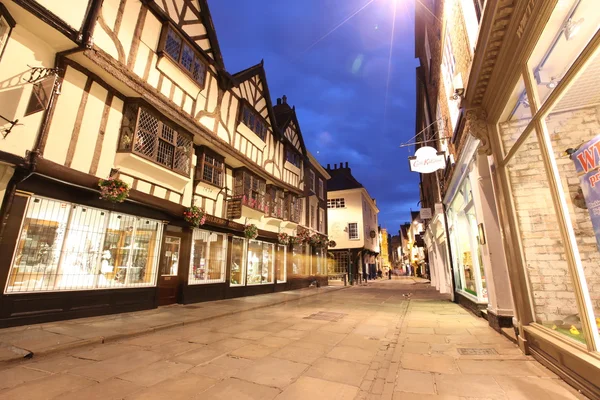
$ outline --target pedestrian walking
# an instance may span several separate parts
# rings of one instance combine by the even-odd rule
[[[391,280],[392,278],[392,270],[390,267],[388,270],[388,279]]]
[[[383,274],[381,269],[378,269],[377,274],[378,278],[382,279],[383,278]]]

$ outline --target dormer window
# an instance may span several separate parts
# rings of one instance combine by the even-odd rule
[[[244,104],[242,110],[241,121],[253,132],[262,140],[265,141],[267,132],[267,127],[262,117],[260,117],[258,113],[248,105]]]
[[[159,51],[165,54],[175,62],[202,87],[204,87],[206,76],[206,66],[202,60],[200,55],[187,40],[186,40],[170,25],[167,23],[163,29],[163,36],[159,47]]]

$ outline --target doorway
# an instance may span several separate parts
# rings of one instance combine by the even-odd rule
[[[177,302],[177,298],[179,282],[178,274],[180,258],[181,238],[173,236],[165,236],[161,252],[159,268],[158,291],[158,298],[159,306],[173,304]]]

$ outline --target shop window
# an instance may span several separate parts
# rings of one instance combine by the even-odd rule
[[[277,282],[280,283],[286,282],[287,278],[287,246],[283,245],[277,245],[275,257],[276,257],[275,262],[277,270]]]
[[[163,225],[157,221],[74,204],[37,197],[32,197],[29,201],[9,277],[6,293],[16,293],[49,291],[78,290],[154,286],[156,282],[158,263],[158,252]]]
[[[188,284],[195,284],[219,283],[225,281],[225,269],[227,241],[226,235],[202,230],[194,228],[190,261],[190,266]]]
[[[247,261],[247,285],[253,285],[273,283],[274,273],[274,244],[253,240],[249,240],[248,244]]]
[[[349,239],[352,240],[359,240],[358,225],[357,223],[349,223],[348,226],[348,231]]]
[[[221,156],[213,152],[206,148],[201,148],[198,157],[198,169],[196,174],[196,178],[218,187],[223,187],[224,183],[225,170],[224,165],[224,157]]]
[[[292,274],[297,275],[303,275],[305,276],[310,275],[310,268],[311,268],[309,252],[309,246],[306,244],[297,244],[292,247]]]
[[[327,202],[327,207],[331,209],[332,208],[345,208],[345,199],[343,198],[336,198],[334,199],[328,199]]]
[[[233,237],[232,240],[231,258],[230,273],[230,286],[243,286],[245,281],[245,267],[246,241],[242,238],[237,237]]]
[[[192,144],[193,146],[192,136],[175,127],[168,121],[147,109],[134,104],[128,104],[124,112],[118,151],[130,151],[151,161],[186,176],[190,174],[191,166]]]
[[[339,275],[348,273],[349,261],[349,254],[345,250],[341,252],[332,252],[332,257],[328,261],[328,275]]]
[[[266,213],[268,217],[282,219],[284,218],[285,199],[285,195],[283,190],[273,185],[267,185],[267,196],[268,200],[267,213]]]
[[[264,142],[266,140],[267,128],[266,122],[264,120],[256,111],[247,104],[243,104],[242,108],[241,121]]]
[[[288,220],[297,224],[301,222],[302,212],[302,199],[298,198],[295,194],[288,193],[285,199],[284,220]]]
[[[266,181],[244,169],[240,169],[235,172],[234,191],[234,197],[241,197],[243,205],[254,209],[263,212],[267,211],[267,205],[265,196],[266,194]]]
[[[0,61],[3,54],[12,30],[16,24],[15,20],[12,17],[4,5],[0,3]]]
[[[315,207],[316,206],[312,205],[310,207],[310,228],[316,228],[316,212]]]
[[[529,67],[535,79],[535,92],[539,105],[543,104],[559,84],[576,59],[600,28],[600,16],[597,11],[598,5],[597,0],[565,0],[556,6],[528,62]]]
[[[559,225],[548,179],[542,161],[542,154],[536,134],[531,134],[519,148],[507,166],[507,170],[511,186],[513,203],[517,216],[519,232],[523,246],[523,255],[529,282],[536,322],[581,343],[585,341],[581,324],[572,277],[569,271],[564,243],[559,230]],[[565,158],[565,164],[570,161]]]
[[[290,146],[286,146],[286,161],[287,161],[298,168],[301,168],[302,164],[301,159],[301,155],[297,152],[298,151]]]
[[[323,199],[325,198],[324,193],[324,183],[322,179],[320,177],[318,180],[318,192],[319,198]]]
[[[203,88],[205,84],[206,74],[206,65],[202,60],[201,56],[187,40],[169,24],[164,25],[161,41],[159,48],[159,53],[166,55],[179,65],[182,70],[191,77]]]

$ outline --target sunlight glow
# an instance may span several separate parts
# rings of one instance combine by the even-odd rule
[[[390,84],[392,64],[393,52],[394,39],[396,24],[396,20],[398,0],[392,0],[394,4],[393,18],[392,23],[392,29],[390,41],[390,47],[388,63],[388,71],[387,76],[384,108],[384,131],[385,129],[385,123],[387,115],[388,100]]]

